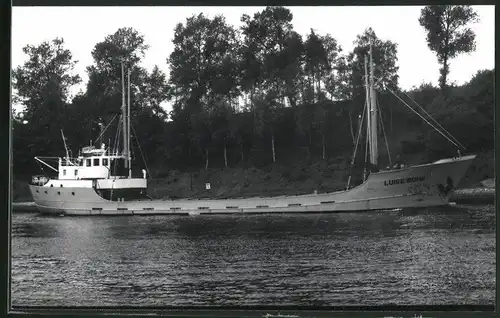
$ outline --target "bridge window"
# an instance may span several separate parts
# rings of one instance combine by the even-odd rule
[[[91,159],[86,159],[86,166],[89,167],[91,166]]]
[[[106,158],[101,159],[103,160],[103,166],[108,166],[108,159]]]
[[[94,158],[93,161],[93,166],[99,166],[99,158]]]
[[[78,170],[75,169],[74,171],[74,175],[77,176],[78,176]]]
[[[80,160],[79,161],[79,166],[84,166],[84,160],[82,159]]]
[[[63,176],[66,176],[66,169],[63,169]]]

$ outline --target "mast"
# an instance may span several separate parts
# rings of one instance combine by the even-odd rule
[[[365,77],[366,99],[365,103],[366,108],[366,112],[367,118],[366,116],[367,128],[367,139],[369,147],[370,159],[370,163],[371,161],[371,156],[373,149],[372,150],[371,121],[371,103],[370,94],[371,92],[369,88],[369,83],[368,68],[367,64],[368,62],[368,58],[365,54],[364,66],[365,72]]]
[[[124,68],[124,66],[123,61],[121,64],[122,85],[122,112],[123,132],[123,155],[126,156],[128,155],[127,131],[126,111],[125,90]],[[126,159],[125,164],[125,168],[128,168],[128,162]]]
[[[374,68],[372,52],[372,44],[370,40],[370,95],[371,103],[370,101],[371,111],[371,116],[370,114],[371,122],[371,139],[372,145],[371,150],[371,163],[374,165],[378,165],[378,115],[376,99],[376,95],[374,87]]]
[[[130,92],[130,79],[131,71],[132,70],[128,69],[128,76],[127,80],[128,86],[128,93],[127,91],[128,96],[128,100],[127,119],[127,140],[128,158],[129,179],[130,177],[131,179],[131,160],[130,141]]]
[[[61,133],[65,149],[66,155],[66,162],[67,164],[69,160],[69,156],[68,149],[66,144],[66,140],[64,136],[63,130],[61,128]]]

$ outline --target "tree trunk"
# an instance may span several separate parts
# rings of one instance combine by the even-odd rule
[[[241,160],[243,163],[244,159],[243,146],[243,145],[242,141],[241,143],[240,141],[240,148]]]
[[[324,160],[326,156],[326,152],[325,139],[324,133],[322,133],[322,159]]]
[[[314,76],[312,76],[312,70],[311,73],[309,76],[309,88],[312,94],[312,100],[309,101],[312,103],[314,103],[315,92],[314,91]]]
[[[320,100],[321,85],[320,80],[320,73],[318,69],[317,74],[317,83],[316,81],[317,87],[317,91],[316,93],[318,103]]]
[[[255,117],[255,109],[253,96],[254,96],[255,87],[252,87],[251,91],[250,92],[250,103],[253,114],[253,117]]]
[[[224,157],[225,167],[228,168],[227,152],[227,145],[225,140],[224,143]]]
[[[191,192],[193,190],[192,175],[191,158],[192,151],[191,150],[191,144],[189,147],[189,164],[190,180],[190,188]]]
[[[355,139],[356,139],[354,134],[354,130],[352,118],[351,110],[348,110],[348,114],[350,130],[351,137],[353,144],[354,146],[355,144]]]
[[[272,153],[273,163],[277,162],[276,161],[275,150],[275,140],[274,133],[273,131],[271,138],[272,136]]]
[[[309,138],[308,152],[307,159],[310,159],[311,155],[312,141],[312,135],[311,131],[308,132]]]
[[[393,133],[393,107],[391,103],[390,105],[390,125],[391,133]]]
[[[443,93],[446,93],[447,81],[447,76],[449,72],[448,59],[449,58],[445,56],[443,60],[443,66],[440,70],[440,74],[441,74],[439,81],[440,87]]]
[[[306,97],[305,87],[304,80],[305,82],[304,76],[300,79],[301,91],[302,103],[305,103],[305,95]]]
[[[209,159],[208,152],[208,148],[205,148],[205,154],[206,158],[205,165],[205,170],[208,170]]]

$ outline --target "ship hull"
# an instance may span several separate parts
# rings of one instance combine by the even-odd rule
[[[475,156],[464,157],[445,159],[429,164],[409,167],[409,168],[372,173],[364,183],[349,190],[327,193],[292,196],[263,197],[221,199],[202,199],[109,201],[100,196],[94,188],[86,185],[80,186],[74,183],[69,187],[53,188],[46,186],[29,185],[37,208],[42,213],[64,215],[106,215],[197,214],[278,213],[305,213],[383,210],[447,205],[451,192],[462,178]]]

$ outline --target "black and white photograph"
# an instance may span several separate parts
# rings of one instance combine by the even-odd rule
[[[495,5],[348,6],[21,6],[12,8],[11,49],[11,179],[9,308],[182,308],[271,308],[265,317],[301,317],[299,313],[280,314],[278,308],[373,308],[387,306],[453,306],[494,310],[496,292],[495,141],[494,97],[495,67]]]

